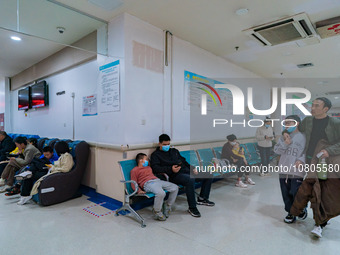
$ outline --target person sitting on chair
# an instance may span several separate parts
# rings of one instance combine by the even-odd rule
[[[21,168],[27,165],[36,157],[40,157],[41,154],[39,150],[35,147],[27,142],[26,138],[22,137],[17,137],[14,141],[19,150],[20,151],[24,150],[23,155],[24,158],[16,158],[12,157],[10,158],[10,162],[8,164],[5,168],[1,176],[0,182],[0,186],[2,186],[0,190],[0,192],[5,192],[7,188],[9,188],[13,186],[15,172]],[[7,178],[7,183],[5,182],[6,180]]]
[[[73,158],[71,154],[69,153],[70,151],[68,144],[64,141],[60,141],[56,143],[54,147],[56,152],[59,157],[60,158],[56,161],[55,161],[53,165],[49,164],[46,165],[48,169],[48,170],[47,174],[38,179],[34,184],[33,187],[28,182],[27,188],[24,189],[24,185],[21,192],[21,196],[19,201],[17,203],[18,205],[22,205],[27,203],[32,197],[34,195],[38,193],[38,189],[40,185],[41,182],[46,176],[60,172],[65,173],[69,172],[72,168],[74,164]],[[29,182],[29,179],[25,179],[25,181]],[[24,184],[26,188],[26,183],[22,183]],[[29,188],[32,187],[32,189]]]
[[[53,152],[53,148],[49,146],[45,146],[43,149],[43,154],[39,159],[35,158],[32,161],[26,168],[24,168],[22,172],[14,176],[15,177],[17,181],[15,185],[7,190],[8,192],[4,195],[7,196],[12,196],[18,194],[19,194],[22,189],[27,189],[31,190],[33,183],[34,182],[44,175],[46,175],[48,171],[48,166],[47,168],[46,164],[52,164],[59,158],[57,154]],[[23,182],[21,181],[32,177],[33,181],[31,180],[21,183]],[[26,187],[30,185],[30,189]],[[26,184],[25,183],[27,184],[22,186],[22,184]]]
[[[1,175],[8,162],[8,154],[16,148],[15,144],[10,136],[9,137],[5,131],[0,131],[0,171],[0,175]]]
[[[171,212],[171,207],[175,201],[178,191],[178,186],[172,183],[158,179],[152,172],[151,168],[148,164],[147,155],[142,153],[137,153],[136,160],[137,166],[131,170],[131,180],[137,182],[138,186],[138,193],[143,194],[147,192],[151,192],[155,194],[153,210],[154,217],[156,220],[165,221],[169,216],[170,210]],[[166,195],[165,190],[170,192],[167,202],[163,202]],[[132,182],[132,188],[135,189],[135,186]]]
[[[208,200],[209,198],[211,187],[212,182],[212,178],[205,178],[199,179],[191,177],[190,173],[198,174],[194,167],[189,164],[184,157],[181,156],[178,150],[174,148],[170,148],[170,138],[167,134],[163,134],[159,136],[159,147],[152,153],[151,158],[151,167],[155,175],[166,174],[169,176],[169,181],[178,185],[181,185],[185,187],[187,199],[189,207],[188,212],[194,217],[200,217],[201,215],[196,206],[196,204],[209,206],[213,206],[216,204],[213,202]],[[195,192],[195,181],[201,181],[202,183],[200,194],[196,203]]]
[[[237,137],[233,134],[227,136],[227,138],[228,142],[224,144],[223,148],[222,149],[222,153],[221,158],[229,160],[230,163],[233,164],[237,166],[238,176],[237,182],[236,182],[235,186],[242,188],[247,188],[247,184],[243,183],[241,179],[243,175],[243,171],[241,171],[241,167],[245,167],[247,165],[247,161],[245,159],[244,155],[238,155],[233,152],[233,148],[237,143]],[[251,185],[255,185],[255,183],[249,176],[249,172],[245,172],[245,181],[246,183]]]

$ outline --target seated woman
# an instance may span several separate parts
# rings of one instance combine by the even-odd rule
[[[54,162],[54,165],[47,165],[48,169],[48,173],[37,180],[34,185],[33,184],[33,180],[30,180],[31,178],[24,179],[22,185],[21,195],[20,199],[17,203],[18,205],[22,205],[27,203],[32,197],[34,195],[38,193],[38,189],[42,180],[47,176],[56,173],[61,172],[65,172],[63,173],[69,172],[72,168],[74,164],[73,158],[71,154],[69,152],[69,148],[67,143],[63,141],[59,141],[59,142],[55,144],[54,148],[59,158],[58,160]]]

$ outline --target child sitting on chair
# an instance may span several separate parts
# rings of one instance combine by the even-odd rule
[[[248,164],[246,159],[245,156],[244,148],[240,146],[240,143],[238,142],[236,142],[234,146],[233,144],[232,150],[235,155],[242,157],[244,162],[247,165]]]
[[[155,194],[154,204],[153,209],[154,218],[157,220],[164,221],[168,218],[171,211],[171,206],[175,201],[178,191],[178,186],[172,183],[158,179],[152,172],[152,170],[148,163],[147,155],[143,153],[139,153],[136,157],[137,166],[131,170],[131,180],[135,181],[138,185],[138,194],[143,194],[147,192],[151,192]],[[166,195],[164,189],[170,193],[167,202],[163,202]],[[131,183],[133,189],[135,189],[135,184]]]

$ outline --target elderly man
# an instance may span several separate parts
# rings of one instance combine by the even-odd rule
[[[5,168],[1,176],[0,183],[1,189],[0,187],[0,192],[5,192],[7,188],[9,188],[13,185],[15,172],[21,168],[27,165],[32,161],[34,157],[40,157],[41,154],[39,150],[35,147],[27,142],[26,138],[22,137],[17,137],[14,141],[16,146],[18,147],[19,151],[23,151],[23,157],[25,158],[10,158],[10,162],[8,164]],[[7,184],[5,181],[7,178]]]
[[[15,144],[10,136],[9,137],[5,131],[0,131],[0,162],[6,161],[8,160],[7,157],[8,153],[12,151],[16,148]],[[2,163],[1,165],[0,163],[0,173],[1,175],[3,171],[7,164],[6,163]]]

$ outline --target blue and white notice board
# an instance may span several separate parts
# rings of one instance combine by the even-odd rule
[[[99,84],[100,94],[99,103],[100,109],[99,107],[101,113],[106,112],[115,112],[120,111],[120,64],[119,60],[107,64],[99,67],[100,74],[99,75]]]

